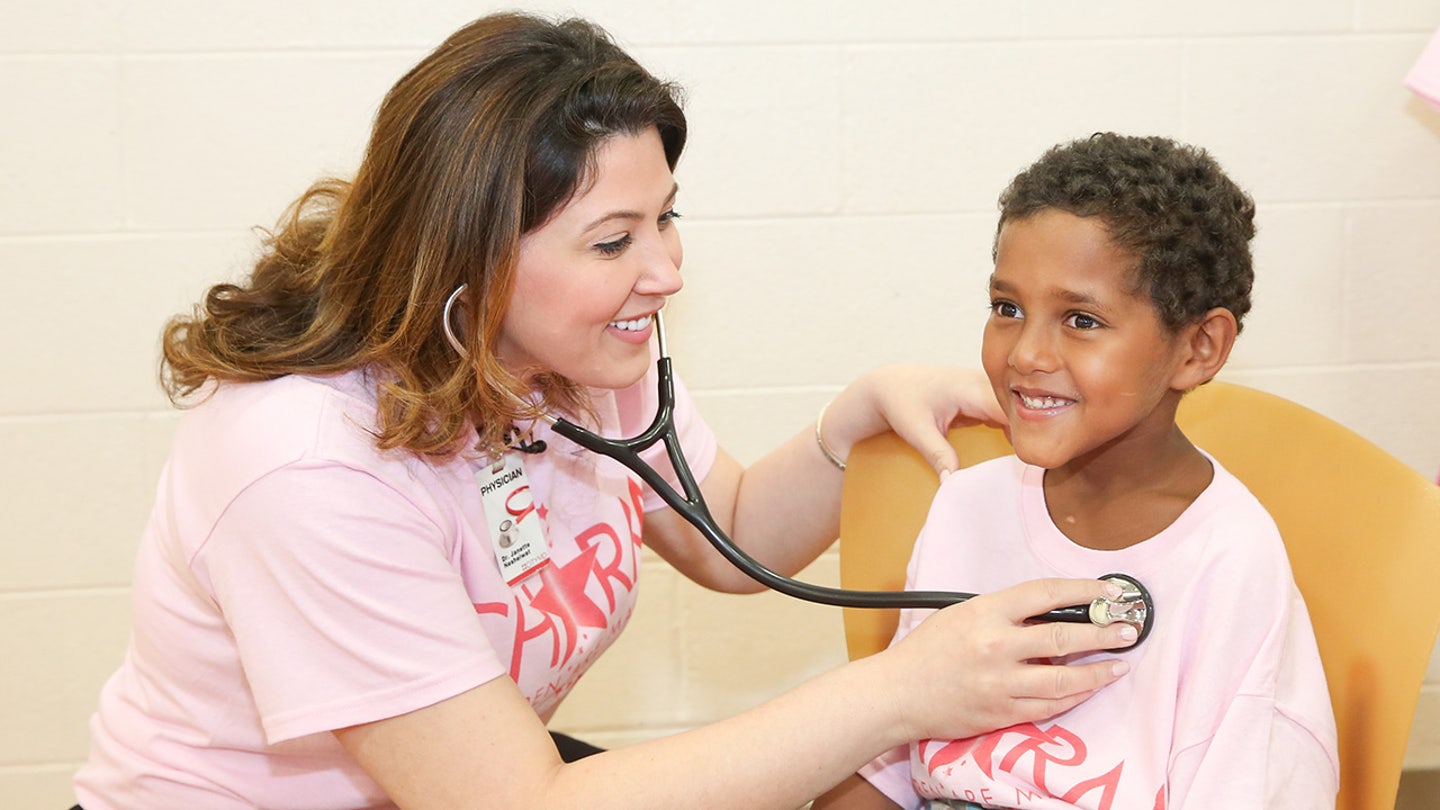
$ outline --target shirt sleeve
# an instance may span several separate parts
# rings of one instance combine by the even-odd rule
[[[389,717],[437,703],[507,672],[485,636],[440,527],[402,493],[368,473],[335,464],[299,463],[268,473],[242,491],[227,508],[190,564],[201,582],[209,586],[231,632],[266,735],[270,743]]]
[[[1179,810],[1214,807],[1263,808],[1283,807],[1298,810],[1332,810],[1339,787],[1333,761],[1308,727],[1277,711],[1274,701],[1254,696],[1238,697],[1229,708],[1215,736],[1204,745],[1178,752],[1169,776],[1170,807]]]
[[[1269,688],[1248,687],[1221,712],[1212,737],[1175,753],[1168,776],[1172,810],[1215,807],[1294,808],[1298,810],[1332,810],[1338,791],[1338,765],[1326,740],[1333,741],[1333,723],[1324,679],[1313,677],[1321,668],[1308,625],[1295,617],[1303,616],[1304,606],[1297,601],[1289,623],[1282,626],[1280,643],[1268,646],[1251,664],[1252,673],[1278,667],[1274,676],[1264,678]]]
[[[883,754],[865,765],[858,771],[858,775],[892,802],[903,810],[920,810],[922,802],[913,788],[911,777],[911,765],[908,745],[898,747]]]

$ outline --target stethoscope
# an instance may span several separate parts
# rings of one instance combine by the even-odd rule
[[[666,504],[700,532],[725,559],[754,580],[777,592],[806,601],[849,608],[941,608],[974,598],[977,594],[940,591],[859,591],[809,584],[777,573],[748,555],[730,539],[715,520],[681,451],[674,423],[674,380],[660,312],[654,318],[658,347],[658,409],[650,426],[632,438],[608,439],[562,418],[544,413],[536,415],[558,434],[588,450],[614,460],[639,476]],[[1146,638],[1153,624],[1154,611],[1149,592],[1139,581],[1125,574],[1108,574],[1099,578],[1122,589],[1119,599],[1098,598],[1089,604],[1059,608],[1034,617],[1030,621],[1086,623],[1104,626],[1119,622],[1133,625],[1138,631],[1137,645]],[[639,456],[641,452],[662,441],[682,491],[677,490]],[[463,355],[466,351],[452,330],[450,315],[453,305],[466,288],[462,284],[446,301],[443,320],[445,333],[452,346]]]

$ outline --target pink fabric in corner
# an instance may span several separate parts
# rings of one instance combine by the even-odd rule
[[[1440,31],[1436,31],[1405,79],[1405,85],[1434,107],[1440,110]]]

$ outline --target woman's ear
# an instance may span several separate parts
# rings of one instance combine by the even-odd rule
[[[1218,307],[1210,310],[1197,322],[1181,330],[1184,346],[1180,363],[1172,380],[1172,387],[1183,391],[1187,391],[1207,382],[1217,374],[1227,361],[1239,330],[1238,323],[1233,313],[1227,309]]]

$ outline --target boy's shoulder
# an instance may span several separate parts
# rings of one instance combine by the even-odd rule
[[[975,463],[952,472],[942,480],[936,494],[937,499],[944,498],[967,497],[997,489],[1018,488],[1026,476],[1026,469],[1032,469],[1015,455],[1011,454]]]
[[[1207,453],[1214,470],[1213,480],[1201,497],[1209,501],[1211,508],[1230,520],[1253,524],[1257,529],[1272,532],[1278,537],[1279,532],[1272,517],[1263,504],[1243,482],[1226,468],[1221,462]]]
[[[1245,485],[1218,461],[1212,458],[1215,474],[1211,484],[1177,523],[1186,544],[1192,544],[1192,553],[1200,556],[1192,562],[1198,567],[1221,565],[1228,571],[1227,577],[1259,581],[1277,578],[1289,580],[1292,576],[1283,538],[1275,521],[1263,504]]]
[[[1014,511],[1001,508],[1002,504],[1017,504],[1031,468],[1012,454],[991,459],[958,469],[941,481],[929,508],[926,524],[942,523],[958,520],[970,524],[1002,519]]]

